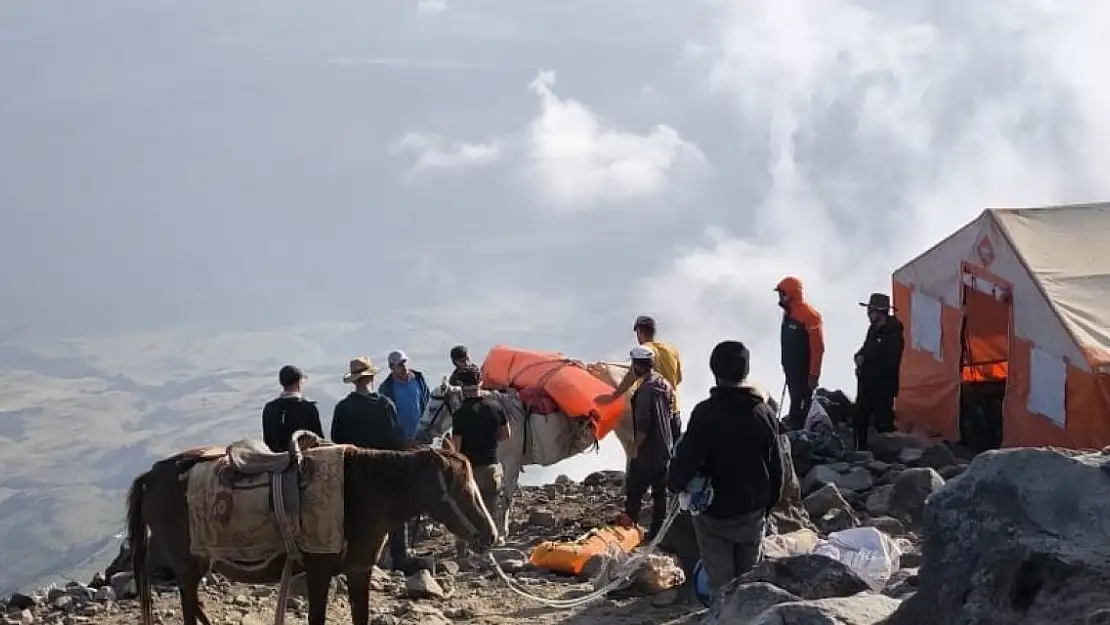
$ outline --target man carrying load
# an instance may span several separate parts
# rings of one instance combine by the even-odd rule
[[[677,349],[671,344],[656,340],[656,322],[651,316],[641,315],[636,318],[633,328],[638,344],[652,351],[654,358],[653,370],[663,377],[672,387],[672,401],[671,432],[672,438],[677,440],[681,433],[681,420],[677,397],[677,389],[682,380],[682,367]],[[631,368],[612,394],[598,398],[599,403],[610,403],[636,387],[640,379]]]
[[[651,541],[661,529],[667,509],[666,471],[673,446],[672,428],[673,406],[673,391],[669,382],[652,368],[656,353],[641,344],[631,350],[632,370],[640,384],[631,398],[634,438],[629,454],[628,469],[626,476],[626,492],[625,511],[620,520],[623,525],[635,525],[639,518],[644,495],[650,487],[653,501],[651,522],[644,540]]]

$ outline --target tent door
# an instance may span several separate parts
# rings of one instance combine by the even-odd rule
[[[959,424],[960,442],[976,451],[998,448],[1002,443],[1003,423],[1003,412],[1010,354],[1012,307],[1009,289],[981,276],[964,272],[961,299],[963,315],[961,323],[960,396],[960,419]]]

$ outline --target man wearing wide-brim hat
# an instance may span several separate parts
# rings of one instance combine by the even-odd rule
[[[361,356],[350,360],[347,373],[342,376],[344,382],[354,384],[354,390],[335,405],[331,429],[331,440],[336,443],[350,444],[369,449],[401,450],[407,445],[398,421],[396,408],[393,401],[372,389],[374,378],[378,370],[368,357]],[[391,532],[389,541],[393,569],[405,571],[409,564],[405,529],[403,525]]]
[[[853,426],[857,451],[866,449],[868,444],[868,431],[872,424],[878,432],[894,432],[894,402],[898,392],[900,367],[904,348],[904,328],[902,323],[890,313],[893,309],[889,295],[881,293],[872,293],[866,302],[861,302],[860,306],[865,307],[870,324],[863,345],[854,356],[858,383],[856,413]]]

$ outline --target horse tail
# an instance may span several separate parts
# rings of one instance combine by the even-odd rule
[[[140,603],[141,625],[153,625],[151,582],[148,563],[149,542],[146,525],[143,514],[144,499],[151,472],[147,471],[136,477],[131,486],[127,498],[127,514],[128,540],[131,550],[133,574]]]

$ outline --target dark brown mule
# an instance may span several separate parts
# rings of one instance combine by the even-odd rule
[[[367,625],[369,618],[369,577],[390,529],[424,512],[456,535],[488,547],[497,540],[497,530],[479,495],[468,461],[458,453],[427,448],[401,452],[366,450],[344,445],[344,529],[347,551],[341,555],[302,554],[308,594],[309,625],[324,625],[331,577],[346,573],[353,625]],[[180,587],[184,625],[210,624],[199,598],[198,583],[209,570],[215,570],[238,582],[271,583],[279,581],[284,556],[262,577],[240,578],[217,563],[197,558],[191,553],[185,476],[192,467],[205,460],[202,450],[193,449],[154,463],[151,470],[136,477],[128,494],[128,532],[144,625],[152,625],[151,582],[147,568],[148,530],[159,535]]]

